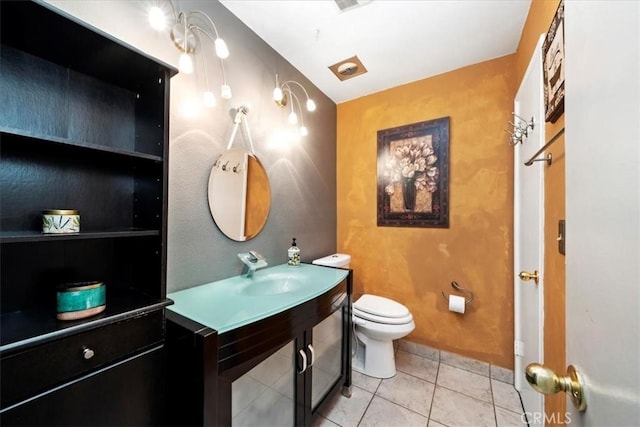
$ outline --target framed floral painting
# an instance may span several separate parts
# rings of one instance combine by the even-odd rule
[[[377,131],[377,226],[426,227],[449,228],[448,216],[449,204],[448,198],[449,170],[449,133],[450,117],[436,119],[383,130]]]

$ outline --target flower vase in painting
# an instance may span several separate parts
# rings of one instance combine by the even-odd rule
[[[436,165],[437,159],[433,148],[432,135],[425,135],[391,142],[384,168],[384,176],[386,181],[385,192],[390,196],[390,207],[392,212],[432,212],[432,193],[436,191],[439,170]]]

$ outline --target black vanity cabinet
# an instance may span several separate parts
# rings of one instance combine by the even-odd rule
[[[172,402],[170,420],[173,425],[245,426],[268,425],[310,426],[321,408],[336,392],[350,393],[351,381],[351,313],[352,271],[346,279],[325,293],[290,309],[255,322],[221,334],[169,310],[167,315],[168,323],[167,343],[169,356],[168,366],[171,372],[168,390]]]
[[[163,423],[163,397],[165,349],[165,306],[171,303],[166,297],[166,247],[169,80],[176,70],[68,18],[42,4],[29,1],[1,1],[0,6],[0,295],[0,425],[150,425]],[[56,319],[56,292],[60,284],[101,280],[106,285],[106,310],[91,317],[69,321]],[[71,209],[80,211],[80,232],[69,234],[42,234],[42,211],[53,209]]]

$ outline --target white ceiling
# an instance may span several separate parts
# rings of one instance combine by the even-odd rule
[[[529,8],[530,0],[359,0],[360,5],[341,12],[333,0],[220,0],[222,4],[293,65],[334,102],[340,103],[386,89],[515,52]],[[357,54],[369,72],[341,82],[327,67]]]

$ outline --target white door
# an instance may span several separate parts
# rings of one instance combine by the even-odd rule
[[[526,127],[526,122],[533,118],[533,129],[528,128],[528,136],[522,138],[522,143],[515,145],[514,162],[514,267],[515,351],[515,387],[520,393],[525,411],[529,413],[543,413],[543,397],[531,389],[524,376],[525,368],[529,363],[541,361],[543,357],[543,305],[544,215],[544,163],[536,162],[529,166],[524,165],[544,144],[544,125],[542,79],[542,60],[541,49],[543,36],[538,43],[515,99],[514,112],[519,117],[514,117],[514,123]],[[521,271],[538,274],[538,284],[533,280],[523,280],[518,276]]]
[[[566,341],[566,360],[580,371],[586,382],[586,412],[578,413],[571,403],[567,402],[571,425],[618,426],[640,426],[640,124],[640,2],[635,1],[565,1],[566,96],[565,100],[566,206]]]

